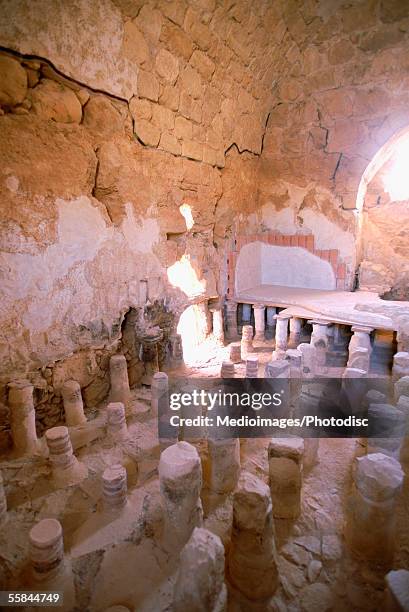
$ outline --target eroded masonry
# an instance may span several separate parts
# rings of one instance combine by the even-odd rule
[[[397,0],[0,0],[0,273],[0,590],[63,591],[63,610],[72,612],[373,611],[409,611],[409,218],[409,3]],[[394,435],[369,437],[304,436],[293,432],[279,435],[218,437],[204,425],[196,436],[183,426],[172,439],[161,434],[162,405],[169,404],[170,381],[204,379],[227,381],[287,380],[290,396],[289,416],[320,409],[322,395],[304,392],[318,381],[338,380],[343,399]]]

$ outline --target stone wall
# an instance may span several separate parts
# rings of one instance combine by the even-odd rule
[[[356,195],[362,173],[374,153],[393,133],[409,123],[407,60],[409,11],[399,0],[366,0],[347,3],[322,1],[172,0],[40,0],[4,0],[0,6],[0,118],[1,262],[3,298],[0,305],[2,401],[5,383],[14,377],[35,376],[80,353],[84,363],[116,349],[125,313],[134,308],[143,312],[153,302],[176,321],[187,305],[227,294],[228,258],[235,237],[270,232],[285,236],[313,235],[317,252],[337,251],[350,287],[356,270]],[[53,394],[54,381],[42,374],[37,389],[47,384]],[[104,379],[104,369],[97,367],[95,376]]]

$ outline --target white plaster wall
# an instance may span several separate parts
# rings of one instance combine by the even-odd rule
[[[295,287],[332,290],[336,288],[336,279],[331,265],[301,247],[283,247],[257,242],[253,242],[243,247],[240,252],[236,267],[236,274],[235,278],[236,292],[240,292],[262,284]]]
[[[327,262],[322,260],[305,249],[298,247],[282,247],[273,245],[261,244],[261,278],[262,284],[267,284],[280,285],[292,287],[297,287],[321,289],[336,289],[336,279],[331,265]]]
[[[261,276],[261,242],[253,242],[243,247],[240,251],[236,265],[235,282],[235,288],[236,292],[244,291],[262,283]]]

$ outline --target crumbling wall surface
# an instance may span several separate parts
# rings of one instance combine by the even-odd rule
[[[1,377],[3,382],[89,346],[109,345],[117,340],[122,317],[129,308],[144,306],[140,281],[147,282],[149,303],[161,299],[169,310],[180,312],[190,300],[218,296],[218,263],[213,241],[214,214],[222,189],[220,168],[225,164],[225,151],[233,146],[259,155],[270,101],[270,87],[275,54],[271,34],[281,21],[274,8],[265,0],[255,3],[176,2],[42,1],[35,6],[26,0],[6,1],[0,5],[1,29],[0,88],[2,224],[1,249],[4,297],[1,304]],[[192,218],[191,224],[178,210],[185,203]]]
[[[396,0],[355,0],[351,2],[307,2],[299,0],[287,0],[279,5],[287,29],[286,36],[291,42],[274,83],[274,102],[270,113],[259,165],[259,188],[257,196],[261,222],[270,229],[276,229],[288,234],[313,232],[318,249],[338,249],[347,266],[351,287],[356,263],[355,239],[358,229],[355,209],[359,183],[365,168],[377,151],[394,133],[409,124],[408,34],[409,4]]]

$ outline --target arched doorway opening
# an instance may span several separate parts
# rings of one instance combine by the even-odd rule
[[[359,273],[359,289],[364,290],[377,291],[383,299],[402,300],[409,300],[409,126],[396,134],[380,148],[367,167],[361,179],[358,191],[357,207],[359,215],[358,251]]]

